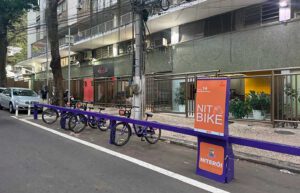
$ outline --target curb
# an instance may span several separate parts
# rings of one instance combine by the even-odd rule
[[[289,162],[274,159],[247,153],[236,151],[234,149],[234,153],[235,159],[237,159],[242,160],[258,164],[267,166],[278,169],[284,169],[290,171],[294,173],[300,174],[300,164],[297,164]],[[180,140],[175,138],[162,136],[161,140],[167,143],[178,145],[197,150],[197,144],[198,143],[185,140]]]

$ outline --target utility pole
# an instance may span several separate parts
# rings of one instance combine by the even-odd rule
[[[144,22],[147,22],[149,12],[148,12],[147,8],[156,6],[160,8],[165,11],[169,8],[170,4],[169,0],[135,0],[133,3],[133,7],[135,18],[134,17],[135,44],[136,47],[135,52],[133,82],[133,105],[140,108],[134,108],[134,118],[140,120],[142,119],[142,113],[144,110],[144,100],[145,87],[144,56],[144,37],[145,31]]]
[[[46,80],[47,92],[46,90],[47,94],[47,104],[49,104],[49,66],[48,51],[48,46],[49,42],[48,38],[48,34],[47,25],[46,27]]]
[[[144,62],[143,61],[143,50],[144,52],[143,45],[143,28],[144,28],[141,14],[139,12],[134,15],[136,15],[135,22],[135,43],[136,47],[135,51],[134,76],[133,80],[135,85],[133,101],[134,106],[141,107],[139,108],[134,108],[134,118],[137,119],[141,120],[142,118],[143,97],[141,92],[143,88],[142,87],[142,67]]]
[[[69,25],[68,32],[68,104],[71,105],[70,101],[71,91],[70,86],[71,88],[71,60],[70,62],[71,58],[70,54],[71,50],[70,51],[71,47],[71,30]]]

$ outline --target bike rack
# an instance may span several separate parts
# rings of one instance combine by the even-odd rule
[[[101,118],[109,119],[111,124],[110,129],[111,127],[109,143],[112,144],[114,143],[115,131],[113,125],[115,125],[117,121],[122,122],[157,128],[164,130],[170,131],[187,135],[194,136],[198,138],[198,150],[199,148],[200,142],[210,142],[217,145],[221,143],[221,146],[231,146],[233,144],[266,150],[296,156],[300,156],[300,146],[293,146],[276,143],[243,138],[231,136],[227,136],[225,140],[223,136],[212,135],[195,131],[193,128],[176,126],[155,122],[139,120],[124,118],[125,117],[114,116],[106,114],[85,111],[76,109],[72,109],[50,105],[44,104],[39,104],[35,103],[34,106],[34,120],[38,119],[38,107],[43,107],[55,109],[59,111],[70,112],[79,114],[83,114],[89,116],[93,116],[100,119]],[[208,173],[204,175],[199,173],[198,165],[197,168],[197,174],[213,179],[220,182],[226,183],[230,182],[234,175],[234,156],[231,148],[225,148],[225,156],[226,154],[224,165],[227,165],[224,168],[224,173],[220,177]],[[199,155],[198,157],[198,164],[199,162]]]

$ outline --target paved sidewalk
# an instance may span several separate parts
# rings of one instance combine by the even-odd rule
[[[296,146],[300,146],[300,129],[284,128],[273,128],[271,124],[253,122],[241,121],[236,121],[229,125],[229,132],[231,136],[234,136],[252,139],[261,140]],[[287,155],[279,153],[241,146],[235,145],[234,144],[233,148],[236,155],[241,158],[269,165],[286,168],[298,171],[300,172],[300,157]],[[155,113],[154,117],[151,120],[163,123],[179,126],[190,127],[192,128],[194,123],[194,118],[186,118],[182,115],[165,113]],[[172,142],[190,146],[195,146],[196,148],[197,142],[196,137],[176,133],[167,131],[162,131],[162,137]],[[118,115],[118,109],[111,108],[107,108],[103,113]]]

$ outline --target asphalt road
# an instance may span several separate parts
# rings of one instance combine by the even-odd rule
[[[0,111],[0,193],[44,193],[48,192],[67,193],[87,193],[102,192],[155,193],[198,192],[196,193],[208,192],[203,190],[127,161],[83,145],[12,118],[6,111]],[[284,174],[275,169],[242,161],[236,162],[236,178],[231,184],[220,184],[198,176],[194,174],[195,166],[195,150],[188,149],[183,147],[162,143],[152,146],[147,145],[137,140],[133,141],[123,148],[118,148],[107,143],[107,133],[100,136],[99,131],[91,130],[87,130],[80,138],[122,153],[167,169],[218,188],[231,192],[256,193],[254,192],[286,193],[299,192],[300,188],[300,176],[296,174],[294,175]],[[98,136],[104,139],[99,141]]]

